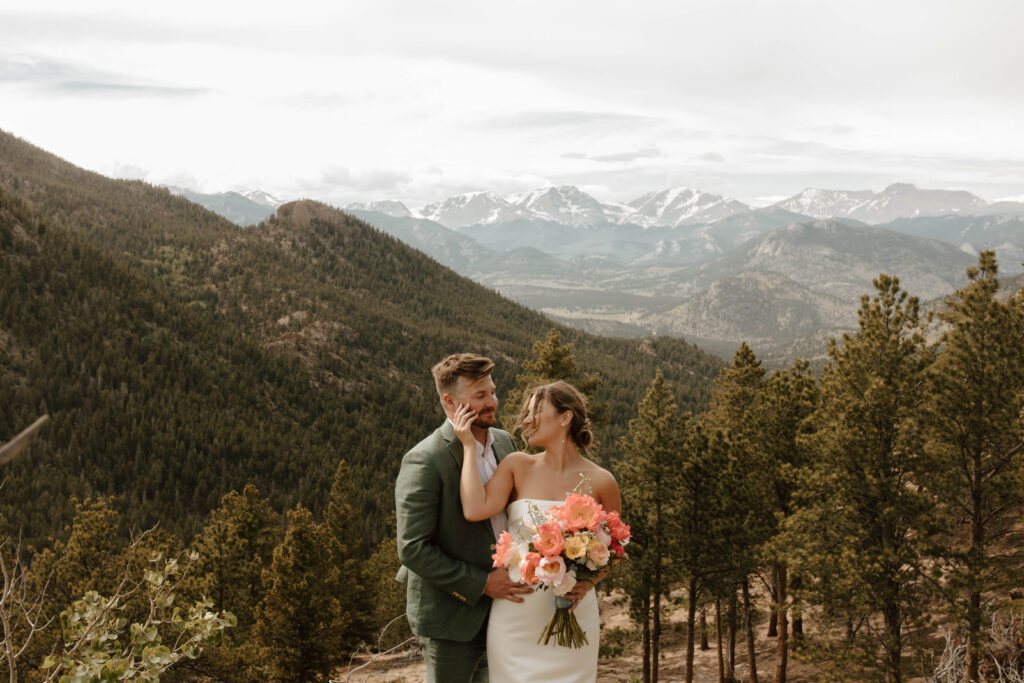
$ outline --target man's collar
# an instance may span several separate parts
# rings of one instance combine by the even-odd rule
[[[494,441],[494,435],[491,429],[487,428],[487,438],[486,442],[483,446],[484,452],[493,447]],[[457,435],[454,434],[454,424],[450,418],[446,417],[446,423],[449,427],[454,437],[457,438]],[[477,439],[476,444],[480,443]]]

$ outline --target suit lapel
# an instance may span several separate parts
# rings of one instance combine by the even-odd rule
[[[453,425],[447,419],[441,428],[442,437],[447,444],[448,450],[460,471],[463,463],[463,448],[462,444],[456,436]]]
[[[495,434],[493,445],[493,450],[497,463],[501,463],[502,459],[514,451],[515,447],[514,441],[510,438],[500,438]]]

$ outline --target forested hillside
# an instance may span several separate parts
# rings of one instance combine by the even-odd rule
[[[5,133],[0,133],[0,171],[2,402],[0,436],[12,435],[43,411],[54,419],[29,456],[7,467],[2,512],[32,540],[60,534],[73,510],[72,497],[111,495],[127,523],[192,533],[224,493],[254,482],[279,511],[299,501],[319,515],[339,459],[348,461],[371,547],[384,533],[400,454],[441,420],[428,369],[437,359],[457,349],[490,353],[499,364],[494,376],[503,393],[513,386],[534,342],[544,338],[552,322],[460,276],[376,229],[326,206],[304,201],[282,207],[275,219],[244,230],[180,198],[140,182],[116,181],[82,170]],[[602,458],[617,458],[614,445],[657,367],[675,383],[681,405],[694,408],[704,404],[718,363],[682,340],[615,340],[561,328],[563,341],[574,344],[581,372],[599,372],[605,380],[594,399],[609,406]]]

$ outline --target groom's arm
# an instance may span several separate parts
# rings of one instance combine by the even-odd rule
[[[428,453],[411,451],[404,457],[395,487],[398,555],[402,564],[431,584],[457,598],[462,598],[468,605],[475,605],[484,591],[488,578],[488,572],[450,556],[437,546],[434,541],[441,495],[441,481]]]

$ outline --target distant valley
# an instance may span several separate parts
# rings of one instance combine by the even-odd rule
[[[822,353],[825,339],[855,327],[859,296],[870,291],[878,272],[896,273],[907,290],[925,300],[940,298],[965,282],[964,272],[981,249],[996,249],[1003,275],[1024,272],[1024,202],[989,203],[969,192],[920,189],[910,184],[893,184],[880,192],[809,189],[769,207],[755,208],[734,199],[683,187],[653,192],[624,203],[604,203],[572,186],[550,187],[504,197],[490,192],[472,192],[413,210],[396,200],[347,205],[344,210],[420,250],[458,272],[556,320],[596,333],[619,336],[667,335],[684,337],[727,359],[740,341],[748,341],[770,363],[786,364],[793,358]],[[235,212],[247,201],[252,216],[269,216],[275,209],[265,196],[189,197],[229,218],[216,204],[230,199]]]

